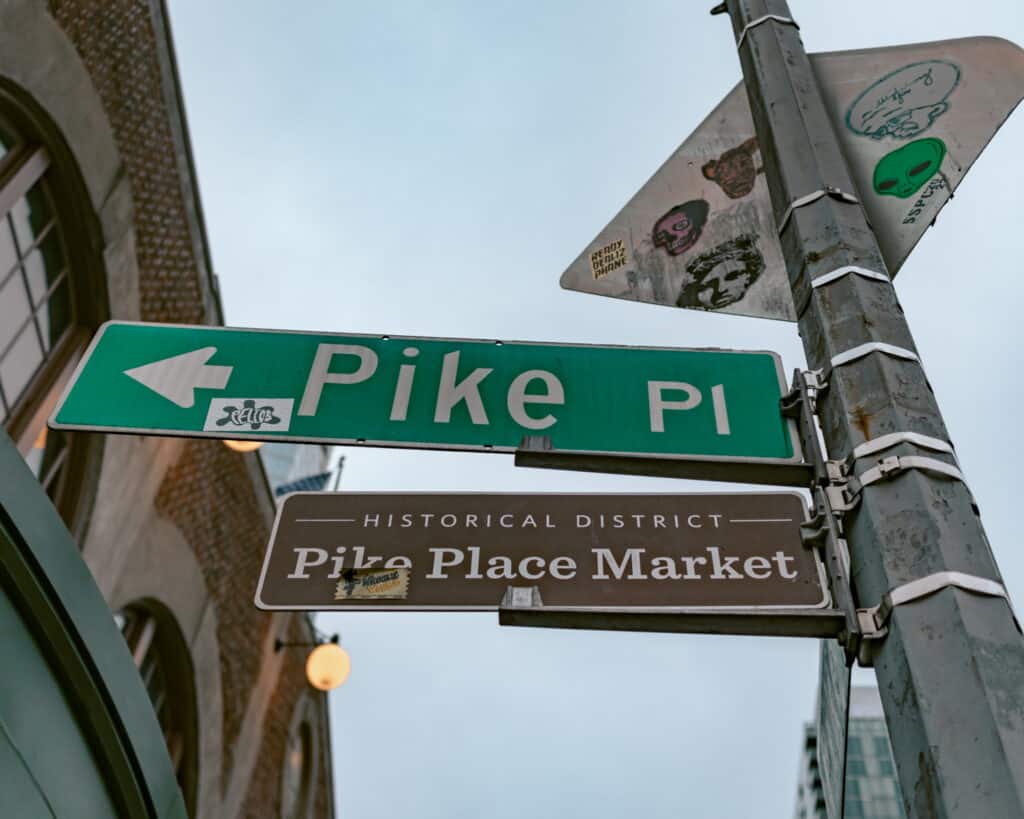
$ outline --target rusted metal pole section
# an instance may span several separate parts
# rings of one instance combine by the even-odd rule
[[[850,473],[844,527],[851,554],[851,576],[858,607],[881,606],[873,620],[878,636],[870,644],[907,813],[914,817],[1024,817],[1024,643],[1007,600],[1000,595],[1002,582],[968,487],[958,476],[955,457],[942,449],[949,437],[871,228],[868,223],[788,5],[784,0],[726,0],[723,10],[731,17],[808,362],[828,379],[817,404],[830,458],[845,463]],[[887,275],[882,281],[856,271],[839,272],[850,266]]]

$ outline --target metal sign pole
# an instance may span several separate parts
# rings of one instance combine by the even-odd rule
[[[859,197],[873,194],[855,188],[790,11],[785,0],[728,0],[714,10],[731,18],[808,361],[827,385],[819,392],[818,407],[828,450],[848,481],[841,496],[857,605],[875,608],[872,654],[905,802],[911,817],[1024,816],[1024,722],[1019,701],[1024,672],[1024,643],[1006,598],[999,595],[1001,580],[969,491],[948,442],[948,435]]]

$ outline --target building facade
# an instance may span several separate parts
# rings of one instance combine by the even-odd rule
[[[848,726],[844,810],[844,819],[904,819],[905,815],[880,698],[876,687],[852,687]],[[794,819],[828,819],[818,763],[816,730],[813,723],[804,726],[804,739]]]
[[[318,491],[322,489],[330,489],[340,475],[330,468],[330,447],[320,444],[294,444],[270,442],[260,447],[259,454],[270,485],[278,497],[290,491]],[[340,462],[336,470],[340,472],[341,467]]]
[[[233,452],[218,441],[60,433],[47,429],[45,421],[95,330],[109,319],[221,325],[223,316],[206,235],[166,9],[160,0],[3,0],[0,4],[0,356],[0,423],[58,510],[126,641],[152,702],[190,817],[330,817],[333,803],[326,700],[305,682],[303,649],[275,650],[275,641],[312,641],[315,632],[305,616],[257,611],[252,598],[275,509],[271,488],[258,454]]]

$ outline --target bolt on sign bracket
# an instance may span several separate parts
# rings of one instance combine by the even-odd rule
[[[812,485],[813,518],[801,525],[801,536],[805,546],[817,549],[825,568],[833,604],[844,616],[845,626],[836,636],[846,655],[848,665],[853,663],[859,643],[860,630],[849,577],[849,557],[847,545],[842,536],[841,524],[833,508],[828,491],[835,469],[824,458],[815,420],[816,396],[825,386],[816,373],[798,369],[794,371],[791,390],[780,402],[783,415],[795,419],[805,457],[814,469],[814,477]]]
[[[541,607],[543,604],[538,586],[518,587],[509,585],[500,603],[500,608],[514,608],[516,609]]]

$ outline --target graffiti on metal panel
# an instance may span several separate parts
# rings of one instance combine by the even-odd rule
[[[652,230],[652,238],[655,246],[664,248],[669,255],[676,256],[690,249],[698,241],[707,219],[709,206],[705,199],[687,201],[672,208],[659,218]]]
[[[946,180],[941,174],[929,181],[927,187],[923,190],[915,201],[910,209],[902,220],[902,224],[914,224],[917,220],[926,210],[929,204],[929,200],[937,193],[949,187]]]
[[[590,253],[590,262],[592,277],[597,280],[627,265],[627,257],[625,241],[618,239]]]
[[[846,125],[855,133],[877,139],[889,136],[898,139],[910,139],[929,129],[937,118],[944,114],[949,108],[948,98],[960,82],[960,70],[955,64],[942,60],[929,60],[911,64],[887,75],[870,86],[857,97],[846,113]]]
[[[722,243],[692,259],[685,267],[691,279],[683,288],[677,300],[677,306],[711,310],[717,310],[740,300],[765,269],[765,262],[756,244],[757,237],[752,234],[745,234]]]
[[[665,270],[656,264],[640,269],[627,271],[625,275],[629,292],[638,300],[664,304],[670,302],[667,292],[668,287],[665,281]]]
[[[763,168],[754,166],[754,153],[759,150],[756,137],[752,137],[739,145],[724,152],[717,160],[713,159],[705,163],[701,169],[704,177],[717,183],[729,198],[736,199],[746,196],[753,190],[757,173],[763,172]]]
[[[942,140],[935,138],[922,138],[909,143],[883,156],[876,165],[873,176],[873,187],[878,194],[893,196],[905,199],[915,194],[939,169],[946,152],[945,144]]]

